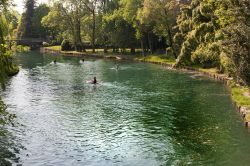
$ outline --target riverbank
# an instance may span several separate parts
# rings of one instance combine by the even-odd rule
[[[232,97],[232,99],[236,107],[243,119],[245,124],[245,126],[250,128],[250,91],[248,87],[245,87],[241,86],[234,82],[233,78],[229,77],[225,74],[221,74],[217,69],[213,68],[208,69],[204,69],[200,67],[194,66],[187,66],[180,69],[181,70],[185,70],[194,71],[210,77],[215,79],[216,80],[221,81],[228,87]],[[143,57],[138,54],[132,56],[130,55],[126,55],[114,54],[99,52],[97,51],[96,53],[88,52],[65,51],[61,51],[59,46],[53,46],[51,47],[47,47],[41,48],[41,52],[67,56],[85,57],[104,58],[120,60],[131,60],[139,62],[150,63],[158,64],[172,68],[175,63],[175,60],[164,56],[150,55],[146,57]]]
[[[56,55],[72,56],[77,57],[81,57],[100,58],[114,59],[121,60],[130,60],[134,57],[131,57],[131,55],[122,55],[114,53],[104,53],[100,51],[99,52],[97,48],[97,51],[95,53],[89,52],[91,51],[86,52],[70,51],[61,51],[61,50],[60,46],[53,46],[49,47],[44,47],[40,49],[40,52],[45,53],[50,53]]]

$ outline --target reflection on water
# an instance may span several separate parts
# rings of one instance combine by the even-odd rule
[[[15,115],[10,113],[6,112],[6,106],[2,101],[0,97],[0,165],[11,165],[11,160],[14,162],[18,162],[18,159],[15,154],[19,153],[19,150],[14,138],[14,136],[9,132],[7,128],[8,128],[7,125],[14,126],[14,121]]]
[[[7,112],[17,115],[14,120],[16,125],[8,124],[0,133],[8,135],[0,138],[1,144],[1,154],[8,154],[0,157],[0,161],[18,162],[24,165],[144,165],[243,165],[250,163],[250,136],[244,128],[240,119],[232,104],[227,90],[221,83],[199,76],[199,78],[193,77],[191,73],[183,73],[176,71],[172,71],[156,65],[119,62],[119,70],[112,70],[117,63],[103,60],[86,60],[80,63],[78,58],[67,58],[57,57],[57,64],[52,63],[55,57],[33,52],[19,55],[18,62],[22,66],[19,74],[8,82],[6,91],[3,92],[3,100],[7,105]],[[92,79],[95,75],[99,81],[98,85],[86,84],[87,80]]]

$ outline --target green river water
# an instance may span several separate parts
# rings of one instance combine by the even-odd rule
[[[78,58],[62,57],[57,57],[58,63],[53,65],[54,56],[31,52],[17,55],[17,62],[20,66],[20,73],[6,82],[6,90],[1,92],[2,99],[6,105],[6,109],[2,108],[0,128],[0,165],[22,164],[24,166],[38,166],[43,165],[54,166],[93,166],[144,166],[177,165],[209,165],[244,166],[250,165],[250,133],[245,129],[239,114],[234,108],[227,88],[220,82],[188,72],[173,71],[159,65],[137,63],[122,61],[117,62],[101,59],[86,59],[84,63],[80,63]],[[94,86],[85,82],[96,76],[99,84]],[[120,65],[118,71],[113,68],[116,62]]]

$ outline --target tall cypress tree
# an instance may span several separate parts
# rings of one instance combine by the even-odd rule
[[[34,10],[36,1],[34,0],[26,0],[25,3],[25,11],[22,15],[22,17],[20,25],[18,29],[18,38],[29,38],[33,37],[32,30],[32,18],[34,15]]]

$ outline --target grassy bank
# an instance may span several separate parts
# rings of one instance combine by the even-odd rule
[[[249,88],[245,87],[241,87],[234,85],[231,87],[234,100],[241,106],[244,106],[248,108],[249,110],[250,108],[250,95]]]
[[[97,52],[93,53],[92,50],[93,49],[86,49],[86,51],[85,52],[71,51],[61,51],[61,46],[51,46],[45,48],[50,49],[54,51],[57,51],[63,54],[76,54],[74,55],[81,54],[94,55],[98,55],[102,56],[105,55],[110,57],[114,56],[115,57],[117,56],[122,58],[127,59],[139,61],[157,63],[164,63],[173,65],[175,63],[175,59],[174,58],[170,58],[167,56],[163,54],[150,54],[145,57],[141,56],[141,50],[139,49],[137,49],[135,54],[131,54],[129,49],[125,49],[125,52],[121,52],[117,53],[112,52],[112,50],[108,50],[105,54],[103,49],[98,49],[94,50]]]
[[[175,63],[175,59],[167,57],[166,55],[159,55],[155,54],[157,55],[152,54],[154,55],[149,55],[145,57],[140,57],[142,56],[134,58],[134,60],[141,61],[149,62],[154,63],[166,63],[170,65],[176,64]]]

